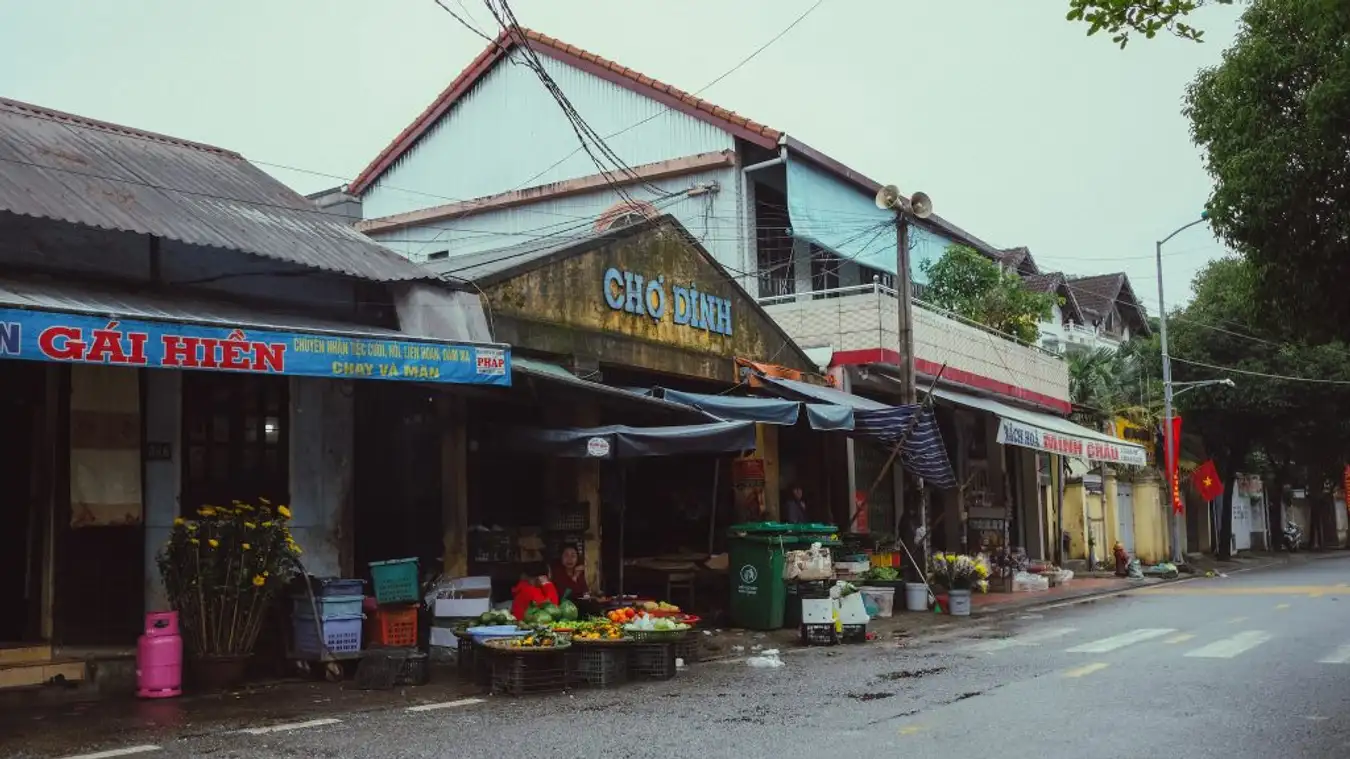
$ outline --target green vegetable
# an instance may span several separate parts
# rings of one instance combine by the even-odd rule
[[[893,567],[873,567],[866,572],[863,576],[865,580],[888,581],[894,581],[899,579],[900,575],[899,571]]]
[[[537,627],[541,627],[552,624],[554,620],[553,616],[549,614],[547,610],[538,610],[535,614],[532,620],[528,619],[526,621],[533,626]]]
[[[576,604],[569,600],[564,600],[558,608],[561,619],[568,621],[574,621],[578,619],[579,613]]]

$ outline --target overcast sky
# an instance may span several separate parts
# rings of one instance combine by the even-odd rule
[[[794,135],[880,181],[930,193],[940,214],[996,246],[1028,245],[1043,269],[1085,274],[1125,270],[1151,313],[1157,312],[1152,242],[1197,216],[1212,187],[1180,111],[1183,90],[1199,68],[1216,63],[1236,28],[1238,9],[1204,9],[1194,20],[1209,33],[1207,44],[1140,39],[1124,51],[1064,20],[1066,0],[827,0],[762,55],[702,94],[707,99]],[[267,168],[302,193],[326,188],[355,175],[483,48],[483,42],[428,0],[116,0],[0,0],[0,95],[229,148],[257,161],[295,166],[318,174]],[[683,0],[677,4],[611,0],[514,0],[520,22],[687,90],[699,90],[780,31],[816,0]],[[1225,251],[1202,226],[1169,242],[1164,261],[1169,304],[1185,298],[1196,270]],[[479,0],[446,0],[452,9],[467,8],[483,30],[491,19]]]

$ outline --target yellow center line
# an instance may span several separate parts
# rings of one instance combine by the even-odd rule
[[[1292,606],[1287,603],[1276,604],[1275,609],[1278,610],[1284,610],[1288,609]]]
[[[1102,670],[1110,666],[1108,663],[1101,663],[1099,662],[1086,665],[1066,671],[1063,677],[1070,678],[1080,678]]]
[[[899,734],[903,736],[913,735],[923,730],[922,726],[907,726],[900,729]]]
[[[1246,617],[1236,617],[1229,620],[1228,621],[1229,624],[1238,624],[1249,619]]]
[[[1195,638],[1196,634],[1183,633],[1174,636],[1163,641],[1166,644],[1180,644]]]
[[[1321,597],[1329,593],[1336,594],[1346,593],[1350,588],[1343,584],[1334,585],[1227,587],[1211,584],[1199,584],[1189,583],[1183,586],[1165,586],[1141,589],[1135,592],[1144,594],[1182,596],[1261,596],[1265,595]]]

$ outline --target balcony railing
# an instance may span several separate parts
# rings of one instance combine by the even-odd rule
[[[1067,370],[1061,356],[917,299],[912,314],[915,357],[920,362],[934,367],[946,364],[953,376],[970,375],[1005,394],[1065,402],[1069,399]],[[768,312],[799,344],[806,347],[829,346],[836,352],[882,349],[899,353],[897,292],[876,282],[825,291],[768,297],[759,300]]]

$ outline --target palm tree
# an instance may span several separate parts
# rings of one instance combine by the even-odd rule
[[[1068,362],[1070,397],[1074,410],[1071,416],[1077,421],[1098,429],[1109,423],[1117,417],[1125,417],[1137,424],[1151,427],[1159,415],[1152,384],[1144,370],[1142,357],[1134,346],[1127,345],[1120,349],[1100,348],[1091,352],[1070,355]]]

